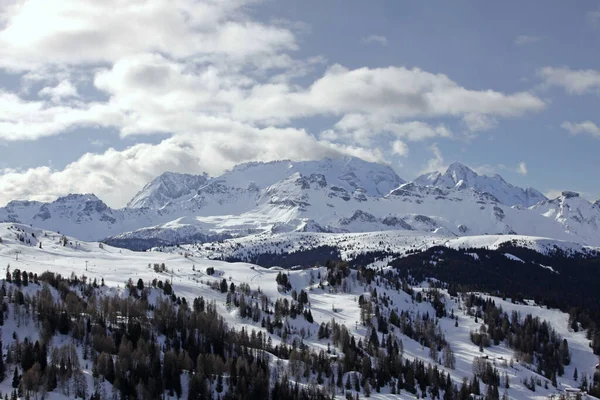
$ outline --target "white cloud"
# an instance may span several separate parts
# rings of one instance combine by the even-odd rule
[[[403,141],[399,140],[395,140],[392,144],[392,153],[403,157],[407,156],[409,151],[408,147]]]
[[[338,65],[331,68],[306,89],[286,83],[261,83],[223,65],[207,65],[169,60],[163,56],[154,54],[142,54],[122,59],[111,68],[99,70],[94,79],[95,86],[109,96],[109,101],[104,103],[84,103],[68,106],[49,106],[41,102],[26,102],[11,94],[5,96],[6,103],[10,98],[21,119],[8,116],[4,132],[18,131],[19,124],[27,123],[32,129],[24,129],[20,139],[32,139],[80,125],[114,126],[124,135],[159,132],[176,134],[193,132],[226,121],[226,125],[232,122],[286,125],[292,119],[322,115],[350,115],[342,119],[341,128],[349,119],[364,120],[362,129],[356,121],[345,129],[359,132],[364,129],[389,131],[401,139],[416,140],[435,137],[449,137],[453,134],[442,125],[433,126],[422,122],[402,122],[405,118],[419,117],[464,116],[470,121],[475,114],[479,119],[490,120],[491,116],[512,117],[544,108],[544,102],[529,93],[504,94],[491,91],[473,91],[462,88],[445,76],[431,74],[420,70],[397,67],[370,69],[349,70]]]
[[[571,94],[579,95],[591,92],[598,92],[600,89],[600,71],[588,69],[586,70],[574,70],[567,67],[544,67],[538,71],[538,75],[543,79],[545,85],[550,86],[556,86],[561,87]]]
[[[62,99],[76,97],[80,97],[77,88],[71,82],[67,80],[62,80],[57,86],[53,87],[46,87],[39,91],[39,97],[48,97],[55,103],[59,103]]]
[[[519,46],[521,46],[535,43],[540,41],[542,38],[538,36],[526,35],[520,35],[515,38],[515,44]]]
[[[463,118],[463,122],[467,128],[471,132],[477,132],[486,131],[495,128],[497,125],[497,120],[489,115],[475,113],[466,114]]]
[[[34,140],[42,137],[54,135],[69,129],[79,126],[103,127],[119,125],[122,116],[112,110],[105,103],[89,103],[71,106],[56,105],[41,101],[26,101],[14,94],[0,91],[0,140],[14,141],[19,140]]]
[[[349,135],[355,141],[368,145],[373,137],[387,135],[397,138],[412,141],[420,141],[438,137],[447,138],[453,137],[452,131],[443,124],[433,125],[420,121],[398,122],[393,122],[386,119],[386,116],[353,113],[347,114],[334,125],[336,138],[341,138]]]
[[[429,147],[433,154],[432,158],[428,160],[427,165],[421,170],[420,174],[428,173],[433,172],[443,172],[447,169],[448,165],[446,164],[440,149],[436,142]]]
[[[434,74],[417,69],[409,69],[402,67],[372,68],[360,68],[352,70],[340,65],[334,65],[328,69],[324,75],[306,88],[281,84],[256,85],[246,100],[237,104],[234,113],[237,118],[274,123],[285,123],[292,119],[317,115],[335,115],[357,113],[373,114],[382,117],[403,119],[414,118],[448,116],[461,117],[468,114],[478,114],[501,117],[514,117],[541,110],[546,106],[543,101],[530,93],[526,92],[507,94],[490,90],[480,91],[466,89],[442,74]]]
[[[582,134],[588,134],[594,137],[600,138],[600,127],[593,122],[588,120],[580,123],[562,122],[561,127],[567,130],[573,135],[584,133]]]
[[[294,35],[290,30],[273,25],[265,25],[248,19],[242,11],[245,1],[239,0],[207,1],[201,2],[190,0],[141,0],[133,2],[121,0],[15,0],[11,6],[4,7],[0,17],[5,22],[0,33],[0,64],[17,69],[30,69],[44,65],[81,64],[95,64],[116,62],[123,57],[144,52],[159,52],[175,58],[183,58],[205,54],[220,54],[235,60],[247,59],[257,55],[267,56],[282,49],[293,50],[297,48]]]
[[[527,175],[528,171],[527,167],[525,162],[520,162],[517,168],[517,172],[522,175]]]
[[[379,44],[382,46],[387,46],[388,42],[387,38],[385,36],[372,34],[361,39],[361,43],[366,44],[375,44],[373,43]]]

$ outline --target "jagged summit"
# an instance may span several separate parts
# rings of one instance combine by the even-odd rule
[[[454,161],[447,169],[445,173],[435,172],[424,174],[414,180],[415,184],[448,188],[465,189],[469,188],[481,192],[487,192],[496,198],[503,204],[510,206],[518,205],[528,207],[547,199],[544,195],[535,189],[531,188],[524,189],[519,187],[514,186],[507,182],[499,175],[488,176],[479,174],[463,164]]]
[[[352,157],[328,158],[318,161],[300,161],[282,160],[267,162],[251,162],[240,164],[216,177],[209,177],[205,174],[200,176],[168,172],[164,173],[145,186],[128,204],[128,208],[142,208],[161,209],[170,203],[187,201],[197,203],[205,200],[207,192],[218,191],[225,195],[247,191],[256,192],[278,184],[295,174],[305,177],[318,177],[323,184],[339,187],[351,193],[359,189],[368,196],[383,196],[405,182],[388,166],[365,161]]]
[[[161,208],[168,203],[168,202],[186,195],[192,195],[201,187],[206,184],[208,177],[206,174],[202,175],[195,175],[169,172],[165,172],[149,183],[128,202],[127,207],[132,208],[143,208],[145,207],[157,209]]]
[[[339,186],[348,191],[353,191],[359,188],[369,195],[374,196],[382,196],[405,182],[389,166],[367,161],[354,157],[343,157],[339,158],[327,158],[316,161],[298,161],[284,160],[268,162],[251,162],[238,165],[217,178],[222,180],[232,187],[247,187],[249,182],[253,183],[259,188],[265,188],[283,180],[295,173],[308,177],[315,175],[322,176],[329,185]]]
[[[311,161],[282,161],[245,163],[214,177],[167,172],[150,182],[123,209],[111,209],[93,194],[71,194],[48,203],[28,201],[14,201],[0,208],[0,221],[23,224],[61,232],[85,240],[115,239],[120,246],[128,243],[173,244],[212,240],[234,236],[288,232],[366,232],[396,230],[441,234],[451,237],[468,235],[515,234],[542,236],[600,246],[600,205],[591,203],[571,192],[566,192],[557,199],[548,200],[535,189],[521,189],[508,183],[498,175],[490,177],[478,174],[463,164],[453,163],[445,172],[426,174],[407,184],[388,166],[349,157]]]
[[[61,197],[57,198],[55,202],[58,203],[83,202],[103,202],[95,194],[91,193],[81,194],[72,193]]]

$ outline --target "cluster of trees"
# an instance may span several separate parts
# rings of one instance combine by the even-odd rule
[[[304,335],[294,335],[289,323],[302,313],[309,323],[313,323],[310,311],[309,293],[303,290],[298,293],[292,286],[287,273],[279,272],[276,279],[279,285],[291,292],[291,301],[286,297],[273,300],[259,292],[244,291],[232,284],[213,285],[215,290],[227,290],[227,303],[240,309],[240,317],[257,319],[256,313],[263,318],[261,324],[270,334],[276,334],[293,347],[287,358],[290,362],[289,376],[297,382],[305,380],[309,384],[316,377],[316,384],[327,388],[330,394],[344,392],[351,398],[361,392],[365,395],[387,388],[393,393],[408,392],[425,396],[439,396],[443,393],[448,399],[468,398],[471,392],[471,383],[466,383],[459,389],[438,365],[454,368],[456,362],[452,349],[445,339],[436,317],[427,313],[415,315],[393,307],[393,302],[386,292],[375,289],[357,299],[361,308],[362,322],[368,329],[368,335],[364,338],[355,338],[345,326],[334,319],[320,324],[316,330],[318,340],[328,340],[328,351],[315,353],[303,344]],[[376,282],[384,287],[395,287],[395,283],[369,269],[351,269],[346,262],[326,262],[326,272],[318,278],[340,287],[348,284],[348,280],[354,280],[363,286]],[[410,361],[403,358],[403,342],[398,338],[397,333],[404,333],[430,349],[432,363],[428,364],[421,360]],[[430,301],[438,311],[441,303],[441,293],[435,290],[414,293],[405,282],[398,287],[410,291],[414,296],[414,301]],[[289,385],[280,386],[279,382],[275,384],[276,390],[289,391]],[[437,311],[441,317],[446,313]],[[281,352],[277,355],[286,358]],[[271,346],[269,337],[267,347]]]
[[[13,380],[16,395],[30,397],[37,393],[57,390],[74,398],[106,399],[110,396],[102,382],[108,381],[122,399],[160,399],[167,393],[181,397],[183,380],[187,380],[190,399],[209,399],[215,390],[223,398],[269,398],[271,387],[268,352],[278,357],[289,358],[291,349],[284,345],[269,347],[266,336],[261,332],[229,329],[216,310],[216,305],[197,297],[189,307],[186,300],[171,296],[161,297],[153,305],[148,302],[148,291],[159,289],[149,285],[129,283],[137,292],[137,296],[124,297],[103,295],[98,286],[83,277],[66,279],[57,274],[45,273],[29,285],[38,285],[37,290],[23,294],[23,273],[19,272],[20,281],[15,281],[17,270],[11,272],[11,282],[4,281],[1,291],[3,321],[8,316],[24,321],[28,318],[34,322],[40,330],[40,340],[35,342],[13,336],[5,358],[0,356],[0,371],[4,377],[14,369]],[[83,358],[91,368],[94,378],[94,388],[86,388],[76,347],[82,348]],[[318,389],[303,387],[294,389],[290,398],[326,397]],[[51,340],[57,333],[72,337],[72,343],[61,347],[50,347]]]
[[[559,309],[570,314],[569,325],[574,331],[585,330],[594,353],[600,355],[600,293],[595,284],[600,280],[600,256],[597,252],[579,253],[565,252],[558,248],[543,254],[520,246],[516,243],[505,243],[497,250],[481,249],[477,248],[456,250],[443,247],[436,247],[390,262],[397,274],[404,279],[422,281],[429,278],[434,278],[448,284],[449,293],[454,296],[459,292],[485,292],[504,298],[509,298],[514,302],[519,302],[526,298],[535,300],[537,304]],[[510,253],[524,262],[507,258],[504,253]],[[552,270],[540,267],[540,265],[551,266]],[[436,258],[436,264],[431,263],[432,258]]]
[[[311,267],[317,264],[322,264],[329,260],[341,260],[341,253],[337,247],[329,246],[324,245],[306,249],[302,248],[291,251],[272,251],[250,252],[243,256],[239,257],[232,256],[219,259],[229,262],[246,262],[258,265],[267,268],[276,266],[286,268],[299,267]]]
[[[537,372],[549,379],[556,387],[556,377],[564,375],[564,366],[569,365],[571,361],[571,357],[567,340],[561,338],[547,322],[529,314],[523,317],[514,310],[510,315],[506,313],[490,299],[485,299],[472,293],[462,297],[468,313],[482,319],[482,323],[479,333],[471,332],[471,340],[482,347],[487,347],[493,342],[494,346],[504,342],[516,352],[518,359],[537,366]]]

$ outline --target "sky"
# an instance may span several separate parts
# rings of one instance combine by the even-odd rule
[[[0,0],[0,206],[15,198],[48,201],[69,193],[94,193],[112,207],[122,207],[145,184],[165,171],[216,175],[241,162],[284,159],[307,160],[348,155],[390,165],[405,181],[460,161],[482,174],[499,174],[515,185],[535,188],[553,198],[563,190],[577,191],[592,202],[600,197],[597,175],[600,170],[600,1],[463,1],[253,0]]]

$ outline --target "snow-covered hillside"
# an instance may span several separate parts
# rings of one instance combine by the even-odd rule
[[[126,297],[128,293],[125,287],[129,278],[135,282],[140,279],[149,287],[153,279],[170,281],[176,295],[187,298],[189,305],[195,297],[202,296],[208,301],[215,301],[218,312],[234,328],[260,331],[276,344],[299,339],[313,351],[325,351],[331,346],[335,354],[335,346],[328,337],[319,338],[317,334],[322,324],[343,324],[352,336],[366,344],[372,340],[372,332],[363,322],[364,307],[359,304],[359,297],[371,298],[376,291],[381,314],[388,315],[393,309],[396,314],[404,313],[412,319],[436,315],[436,309],[425,299],[431,296],[427,282],[413,287],[413,294],[395,289],[383,280],[363,284],[353,271],[348,277],[343,290],[335,289],[329,281],[327,268],[322,267],[288,272],[288,281],[296,293],[307,291],[309,302],[308,307],[314,320],[310,322],[301,317],[284,317],[284,324],[291,333],[284,339],[276,329],[273,334],[249,317],[242,317],[239,309],[227,303],[227,295],[215,289],[223,279],[237,287],[246,284],[252,292],[258,290],[272,302],[282,298],[293,304],[293,296],[290,291],[284,291],[277,281],[280,270],[276,268],[268,269],[245,263],[229,263],[201,258],[182,249],[180,253],[152,252],[134,252],[94,242],[83,242],[73,238],[65,238],[60,234],[19,224],[0,224],[0,260],[4,260],[0,277],[6,274],[6,266],[39,275],[48,270],[60,273],[64,276],[86,276],[89,282],[102,280],[112,292]],[[468,314],[464,302],[442,289],[438,292],[447,316],[437,319],[438,332],[450,344],[455,360],[453,366],[447,367],[439,359],[433,359],[429,348],[402,333],[400,329],[392,330],[387,340],[393,336],[403,344],[403,357],[408,360],[421,360],[426,363],[432,363],[450,376],[453,383],[459,387],[464,378],[472,379],[474,361],[484,354],[486,360],[493,364],[502,378],[508,377],[511,386],[507,389],[500,389],[511,399],[544,399],[551,395],[563,393],[565,388],[580,386],[573,377],[576,368],[580,376],[592,377],[597,359],[592,353],[584,332],[574,332],[568,329],[568,314],[538,306],[533,303],[517,304],[498,298],[490,298],[506,312],[517,311],[522,316],[532,314],[548,322],[568,343],[572,360],[562,376],[557,378],[557,388],[553,387],[548,380],[537,373],[533,365],[517,361],[513,350],[505,344],[488,347],[482,352],[470,339],[471,332],[480,332],[481,324],[474,315]],[[12,332],[18,330],[19,339],[38,339],[32,324],[29,330],[18,329],[11,313],[3,328],[4,344],[10,343]],[[293,376],[287,361],[274,359],[270,367],[275,371],[285,371]],[[370,396],[375,399],[392,398],[392,389],[385,385],[378,394],[374,389]],[[88,381],[88,389],[93,387],[91,365],[82,359],[81,364]],[[363,234],[361,242],[377,242],[382,236]],[[533,393],[523,382],[531,380],[540,384]],[[65,343],[66,338],[57,335],[53,340],[53,346]],[[11,391],[9,378],[0,387],[4,393]],[[70,398],[60,394],[60,388],[51,394],[53,399]],[[167,269],[163,272],[157,271],[152,265],[164,264]],[[407,391],[403,391],[401,398],[417,398]],[[335,390],[338,398],[343,398],[344,388]],[[432,235],[431,242],[443,242],[442,238]],[[28,291],[35,292],[37,286],[30,284]],[[405,243],[417,239],[408,235]],[[187,379],[182,379],[185,394]],[[483,240],[472,238],[470,244]],[[300,378],[300,383],[307,384],[305,378]],[[486,385],[481,384],[481,389],[484,394]],[[345,355],[340,353],[332,362]],[[380,340],[387,338],[378,333]],[[316,375],[308,378],[316,381]]]
[[[544,237],[576,242],[586,245],[600,245],[600,207],[568,191],[555,200],[547,200],[535,190],[515,188],[499,177],[480,176],[461,164],[452,164],[446,173],[425,176],[406,184],[390,167],[353,158],[301,162],[283,161],[242,164],[218,177],[166,173],[147,185],[122,209],[111,209],[94,195],[68,195],[50,203],[15,201],[0,209],[0,221],[18,222],[65,233],[83,240],[102,240],[108,237],[123,247],[135,242],[139,248],[147,248],[153,245],[189,243],[262,233],[303,232],[367,232],[387,230],[413,231],[428,235],[434,233],[454,237],[497,234],[515,234]]]
[[[337,249],[341,258],[345,260],[352,260],[363,254],[375,252],[382,252],[402,256],[415,251],[423,251],[435,246],[443,246],[455,249],[477,248],[495,250],[507,244],[525,248],[544,254],[550,254],[558,249],[567,254],[593,254],[600,251],[600,247],[583,246],[579,243],[540,237],[517,235],[485,235],[456,237],[437,233],[425,234],[413,231],[376,231],[360,233],[329,233],[295,232],[272,234],[258,234],[206,243],[173,247],[162,247],[155,249],[164,252],[178,252],[185,251],[196,256],[211,259],[235,259],[248,260],[264,254],[282,254],[313,250],[325,246]]]

